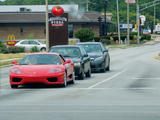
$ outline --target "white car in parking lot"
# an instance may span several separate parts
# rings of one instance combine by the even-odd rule
[[[46,44],[43,44],[41,43],[37,40],[22,40],[18,42],[18,44],[17,42],[15,46],[20,47],[24,47],[26,51],[27,50],[30,50],[34,47],[36,46],[40,51],[46,51]]]

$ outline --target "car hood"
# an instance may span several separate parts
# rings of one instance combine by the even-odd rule
[[[81,58],[73,58],[69,57],[71,58],[67,57],[63,57],[66,59],[68,59],[72,60],[73,63],[77,63],[81,61]]]
[[[34,73],[38,73],[36,74],[41,75],[48,74],[51,69],[62,69],[63,72],[65,70],[63,65],[17,65],[15,66],[14,66],[10,69],[18,69],[22,72],[20,73],[23,74],[29,75]]]
[[[91,57],[89,58],[96,58],[102,56],[103,56],[102,52],[96,52],[94,53],[89,53],[87,54]]]

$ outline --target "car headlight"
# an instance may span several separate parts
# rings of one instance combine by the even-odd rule
[[[49,72],[49,73],[53,73],[62,71],[62,69],[51,69]]]
[[[21,74],[21,71],[19,69],[15,68],[14,68],[9,71],[12,73]]]
[[[80,63],[74,63],[74,66],[80,66]]]

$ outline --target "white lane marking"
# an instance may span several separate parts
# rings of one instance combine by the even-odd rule
[[[160,80],[160,78],[131,78],[134,80],[139,80],[144,79],[153,80],[151,79],[157,80],[155,79]]]
[[[111,80],[115,78],[126,71],[127,70],[124,70],[106,79],[95,84],[87,88],[90,89],[91,89],[103,83]]]

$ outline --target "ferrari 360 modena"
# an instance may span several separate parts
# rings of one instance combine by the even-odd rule
[[[13,65],[14,63],[15,65],[11,67],[10,72],[10,82],[11,88],[18,88],[19,85],[23,85],[33,83],[40,83],[48,85],[58,84],[63,86],[65,88],[68,82],[74,83],[74,66],[73,62],[69,59],[67,59],[65,60],[60,54],[56,53],[34,53],[26,55],[18,64],[16,61],[12,61]]]

